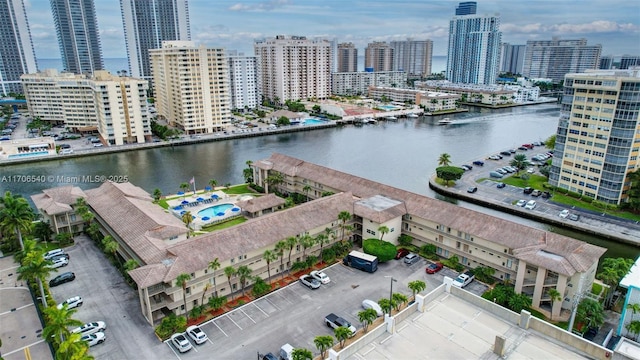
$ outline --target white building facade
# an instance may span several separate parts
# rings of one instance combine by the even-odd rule
[[[229,83],[231,103],[231,108],[236,110],[245,109],[255,109],[259,103],[257,84],[257,79],[256,56],[246,56],[242,53],[235,51],[228,52],[229,79]]]
[[[369,86],[386,87],[403,87],[407,82],[407,73],[403,71],[387,71],[383,72],[356,72],[332,73],[332,93],[338,95],[362,95],[367,94]]]
[[[600,64],[600,60],[602,45],[588,45],[586,39],[570,40],[564,40],[555,38],[551,40],[533,40],[527,41],[525,57],[522,75],[528,78],[548,78],[557,83],[564,79],[564,76],[569,73],[581,73],[588,69],[597,69]]]
[[[4,24],[0,28],[0,37],[2,41],[0,48],[0,95],[6,96],[10,93],[22,93],[22,88],[20,78],[22,74],[37,72],[37,65],[30,31],[23,0],[4,0],[2,6],[3,10],[0,13],[0,23]]]
[[[431,40],[420,40],[408,39],[404,41],[393,41],[389,44],[393,49],[394,56],[393,63],[393,70],[398,71],[403,71],[407,73],[408,78],[423,78],[431,74],[433,43]]]

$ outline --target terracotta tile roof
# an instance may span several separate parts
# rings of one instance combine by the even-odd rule
[[[78,198],[86,198],[86,194],[78,187],[68,185],[42,190],[44,191],[42,193],[31,196],[32,201],[37,209],[49,215],[65,213],[73,210],[71,205],[76,203]]]
[[[438,200],[379,183],[305,161],[282,154],[273,154],[270,158],[253,163],[263,169],[274,170],[290,176],[306,178],[341,191],[350,191],[358,198],[367,198],[379,195],[403,201],[408,213],[472,235],[472,236],[489,240],[510,249],[522,259],[530,263],[541,266],[552,265],[547,258],[531,257],[532,251],[543,250],[565,257],[568,267],[564,266],[567,270],[558,272],[566,274],[585,270],[600,258],[606,249],[565,236],[530,227]]]
[[[285,200],[271,193],[264,196],[256,197],[249,200],[236,202],[236,205],[242,209],[248,212],[253,213],[257,212],[261,210],[268,209],[279,206],[285,204]]]
[[[141,288],[145,288],[157,284],[162,283],[170,265],[166,265],[163,263],[158,263],[140,267],[128,272],[131,277],[136,284]]]

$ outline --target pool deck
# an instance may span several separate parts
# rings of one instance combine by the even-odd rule
[[[191,225],[194,230],[200,230],[203,226],[241,214],[241,211],[232,211],[231,208],[225,211],[223,216],[218,216],[205,220],[197,215],[198,212],[205,209],[216,205],[227,204],[232,204],[234,208],[238,208],[235,203],[243,199],[248,195],[229,195],[221,191],[206,191],[194,194],[190,191],[183,195],[177,194],[172,196],[166,201],[169,206],[168,211],[180,219],[184,211],[189,211],[195,217]]]

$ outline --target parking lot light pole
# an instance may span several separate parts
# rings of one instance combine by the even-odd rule
[[[384,276],[390,278],[390,289],[389,304],[390,308],[389,311],[389,315],[391,314],[392,302],[393,286],[393,282],[397,282],[398,281],[391,276]]]

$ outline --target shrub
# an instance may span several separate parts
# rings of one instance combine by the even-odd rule
[[[336,253],[334,248],[333,247],[329,247],[331,248],[323,249],[323,255],[322,253],[323,260],[325,263],[329,263],[333,262],[336,258]]]
[[[193,319],[197,318],[201,316],[204,310],[202,306],[195,306],[190,312],[189,314],[192,319]]]
[[[226,304],[227,300],[225,296],[217,297],[214,296],[209,299],[208,304],[214,311],[220,309]]]
[[[259,297],[265,294],[270,291],[271,288],[270,285],[265,282],[261,277],[257,276],[255,279],[255,281],[252,289],[252,293],[255,297]]]
[[[186,329],[186,325],[187,321],[184,317],[180,316],[179,317],[172,313],[168,316],[162,319],[161,323],[156,329],[156,333],[160,338],[165,339],[177,332],[184,332]]]
[[[413,239],[411,236],[404,234],[402,234],[398,239],[399,244],[402,246],[408,246],[412,244]]]
[[[374,239],[367,239],[363,241],[363,249],[365,253],[372,255],[377,256],[380,263],[382,263],[394,259],[397,252],[396,245],[395,247],[392,243],[373,238]]]
[[[313,255],[309,255],[308,257],[307,255],[306,264],[307,268],[309,268],[315,265],[318,261],[318,257]]]

